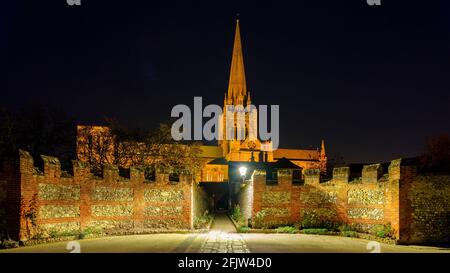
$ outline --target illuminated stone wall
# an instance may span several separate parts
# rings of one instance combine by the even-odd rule
[[[143,172],[137,168],[130,168],[130,178],[120,177],[117,167],[106,165],[103,177],[97,177],[92,174],[86,164],[75,161],[73,165],[73,176],[65,174],[62,178],[60,165],[58,159],[52,157],[42,156],[43,164],[43,170],[36,169],[32,158],[26,151],[20,151],[19,158],[12,162],[11,175],[0,174],[0,204],[6,200],[7,190],[11,193],[7,206],[0,206],[0,208],[11,208],[11,212],[5,217],[0,218],[8,220],[8,230],[13,239],[25,241],[32,239],[94,233],[99,234],[123,234],[153,232],[160,229],[169,230],[186,230],[193,228],[193,181],[190,175],[180,175],[180,182],[171,182],[168,175],[158,173],[155,181],[145,181]],[[200,204],[196,213],[202,213],[207,207]],[[13,225],[16,220],[18,225]]]
[[[432,174],[420,174],[414,177],[410,183],[404,185],[405,191],[405,198],[401,201],[402,210],[406,212],[405,216],[405,220],[401,227],[405,234],[403,241],[411,243],[423,243],[446,242],[450,242],[450,176],[446,175]],[[407,227],[413,227],[412,229]]]
[[[266,222],[270,226],[292,224],[300,224],[303,218],[311,215],[324,221],[339,223],[354,223],[366,230],[377,224],[387,224],[394,220],[398,222],[398,218],[392,219],[392,210],[386,200],[392,200],[389,181],[387,177],[388,170],[380,171],[381,165],[376,164],[363,167],[362,177],[349,181],[350,171],[348,167],[334,169],[332,180],[320,184],[320,171],[316,169],[308,169],[304,171],[305,178],[304,183],[292,184],[292,173],[288,170],[278,170],[278,184],[267,184],[265,178],[265,171],[257,171],[254,175],[254,192],[253,217],[260,211],[264,212]]]
[[[38,196],[40,200],[79,200],[80,196],[80,185],[63,185],[40,183],[38,186]]]
[[[253,180],[249,180],[241,187],[238,196],[237,201],[244,219],[245,220],[251,219],[253,214],[254,194],[254,188],[253,184],[254,182]]]
[[[128,202],[133,201],[133,189],[131,188],[120,188],[100,187],[96,187],[93,189],[92,196],[92,200],[105,201],[117,201]]]
[[[324,221],[333,222],[337,224],[351,224],[361,231],[368,231],[376,225],[391,225],[395,236],[400,243],[427,243],[450,242],[450,184],[450,175],[427,174],[417,173],[417,168],[411,161],[398,159],[386,164],[375,164],[363,166],[359,176],[351,173],[349,167],[334,168],[332,180],[320,182],[320,172],[317,168],[304,170],[304,183],[293,184],[289,170],[278,170],[278,184],[266,183],[266,175],[264,170],[255,171],[250,186],[245,188],[238,199],[243,211],[251,207],[251,215],[253,224],[263,212],[265,226],[270,227],[285,225],[300,224],[306,215],[312,215]],[[253,203],[248,205],[248,199]]]

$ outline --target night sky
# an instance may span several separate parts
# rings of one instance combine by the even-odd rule
[[[97,124],[107,117],[117,119],[128,126],[148,128],[169,118],[172,106],[179,104],[193,104],[193,96],[202,96],[204,104],[222,104],[227,89],[236,16],[239,12],[248,88],[255,104],[280,104],[280,146],[286,148],[300,148],[320,145],[320,139],[325,138],[329,156],[339,151],[347,162],[370,162],[385,161],[404,156],[413,156],[422,152],[426,137],[439,133],[450,133],[450,1],[416,1],[382,0],[382,6],[368,6],[365,0],[268,2],[262,1],[181,1],[177,2],[81,0],[81,6],[68,6],[65,0],[39,1],[25,1],[8,0],[2,2],[0,9],[0,107],[16,110],[29,103],[60,106],[84,124]]]

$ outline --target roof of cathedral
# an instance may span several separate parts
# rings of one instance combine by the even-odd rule
[[[219,157],[221,158],[216,158],[212,160],[209,162],[208,163],[208,164],[213,165],[228,165],[228,161],[223,157]]]
[[[302,168],[295,164],[291,161],[288,159],[284,157],[283,157],[277,161],[272,163],[271,166],[272,168],[279,169],[302,169]]]
[[[218,158],[223,157],[223,155],[222,148],[218,146],[211,146],[201,145],[200,148],[201,152],[200,157],[207,158]]]
[[[320,151],[315,149],[278,149],[273,151],[273,155],[274,159],[279,159],[284,157],[290,160],[319,160]]]

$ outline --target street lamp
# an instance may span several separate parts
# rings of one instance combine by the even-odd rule
[[[240,174],[243,180],[244,183],[245,180],[247,169],[245,166],[241,166],[239,169]]]

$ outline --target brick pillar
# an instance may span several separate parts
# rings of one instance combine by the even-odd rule
[[[92,175],[90,171],[90,167],[85,163],[78,161],[73,161],[74,182],[80,186],[80,198],[79,202],[80,206],[80,229],[84,230],[89,224],[91,216],[91,196],[93,185],[90,179]]]
[[[320,170],[318,169],[306,169],[305,171],[304,169],[305,184],[307,185],[318,186],[320,182]]]
[[[117,166],[108,164],[105,164],[103,168],[103,180],[107,183],[113,183],[118,181],[119,179],[119,171]]]
[[[288,169],[279,169],[278,172],[278,186],[284,190],[290,191],[290,189],[292,185],[292,170]]]
[[[165,184],[169,183],[169,175],[168,173],[160,172],[161,171],[156,171],[155,183],[158,184]]]
[[[19,150],[19,179],[18,183],[20,184],[20,223],[19,240],[24,241],[30,239],[34,234],[35,230],[35,226],[38,212],[37,209],[38,208],[37,185],[36,181],[33,175],[34,171],[34,163],[33,159],[29,153],[23,150]]]
[[[9,158],[3,162],[4,179],[7,181],[6,190],[6,209],[5,213],[6,227],[8,235],[14,240],[19,240],[20,226],[20,216],[21,196],[20,192],[21,188],[20,184],[20,180],[19,161],[17,157],[13,158]]]
[[[363,166],[362,173],[362,182],[365,183],[377,183],[382,174],[382,171],[381,164],[370,164],[372,165],[367,165]]]
[[[52,182],[59,181],[59,180],[61,176],[61,168],[60,163],[58,158],[54,157],[47,156],[41,155],[44,165],[43,170],[46,182]]]
[[[400,166],[399,192],[398,197],[399,195],[399,242],[409,242],[413,233],[413,215],[414,211],[409,196],[414,178],[417,174],[417,166]]]
[[[252,214],[252,218],[254,217],[257,212],[261,211],[262,207],[262,196],[265,189],[266,181],[266,171],[256,170],[253,175],[253,199]]]
[[[348,216],[348,185],[350,174],[350,167],[341,167],[339,168],[333,168],[333,178],[332,180],[335,185],[337,193],[336,208],[337,215],[339,220],[346,223],[349,221]]]
[[[300,194],[304,189],[304,185],[292,184],[292,182],[291,183],[291,190],[290,188],[291,196],[290,202],[291,212],[291,222],[293,223],[297,223],[300,221],[301,211],[301,205]],[[293,177],[291,177],[291,182],[292,180],[293,182]]]
[[[391,161],[391,162],[388,168],[389,180],[387,185],[387,189],[385,197],[385,220],[389,222],[394,230],[394,234],[395,238],[400,239],[400,217],[399,189],[400,169],[401,159]]]
[[[193,205],[194,199],[194,191],[193,187],[197,185],[194,185],[195,182],[192,175],[183,174],[181,175],[180,176],[180,182],[178,183],[182,183],[182,186],[184,194],[184,205],[183,203],[184,212],[183,216],[188,224],[189,229],[193,229],[194,227],[194,203]]]
[[[133,190],[133,195],[134,227],[135,231],[142,231],[144,228],[144,211],[145,207],[144,190],[144,182],[145,178],[144,175],[144,171],[138,168],[132,167],[130,169],[130,180]]]

